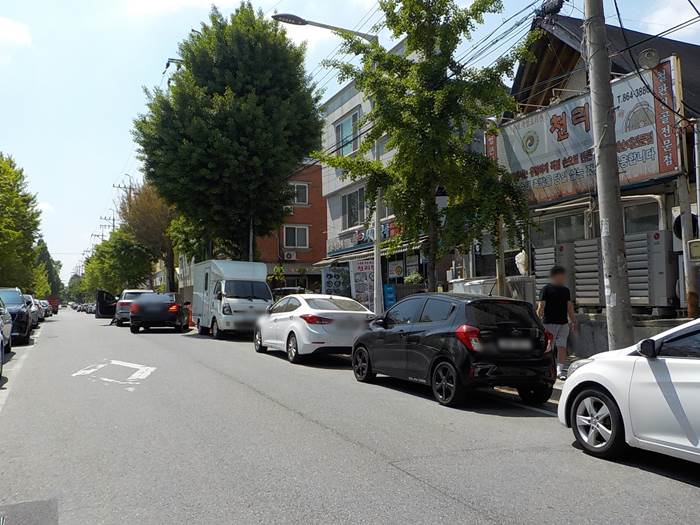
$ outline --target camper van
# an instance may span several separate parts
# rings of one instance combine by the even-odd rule
[[[194,286],[192,308],[192,316],[200,334],[210,334],[217,339],[227,332],[252,332],[258,317],[266,312],[268,306],[272,304],[273,297],[267,282],[267,266],[263,263],[221,260],[209,260],[194,265]]]

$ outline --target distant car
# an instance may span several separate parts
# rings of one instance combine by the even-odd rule
[[[45,317],[51,317],[53,314],[53,309],[52,307],[47,300],[40,300],[39,302],[43,308]]]
[[[31,325],[32,329],[38,327],[39,323],[39,308],[34,299],[31,295],[26,294],[23,296],[27,304],[30,311],[31,321]]]
[[[160,294],[156,293],[144,293],[130,303],[130,331],[135,334],[142,328],[147,329],[157,327],[173,327],[176,332],[182,333],[189,329],[189,315],[186,305],[176,300],[175,294],[169,293]]]
[[[352,356],[353,371],[358,382],[370,382],[378,373],[430,386],[436,400],[442,405],[453,406],[463,401],[470,389],[481,387],[506,386],[516,388],[522,400],[531,404],[542,404],[550,398],[556,378],[555,362],[552,350],[551,339],[530,303],[505,298],[463,294],[430,293],[410,296],[400,301],[370,324],[370,329],[355,341]]]
[[[46,314],[45,309],[39,300],[34,299],[34,304],[35,304],[37,308],[38,318],[39,322],[43,322],[46,318]]]
[[[26,301],[19,288],[0,288],[0,297],[5,305],[12,318],[12,335],[13,341],[19,344],[27,344],[30,340],[32,325],[32,319],[30,303]]]
[[[273,289],[272,290],[273,297],[275,301],[280,299],[289,295],[298,294],[306,294],[311,292],[302,287],[282,287]]]
[[[2,375],[2,364],[4,360],[5,353],[10,352],[12,347],[12,316],[1,297],[0,299],[0,378]]]
[[[148,289],[126,289],[128,290],[123,290],[116,304],[115,318],[117,326],[123,326],[125,322],[130,322],[130,309],[131,303],[142,295],[148,293],[156,293],[152,290]]]
[[[614,458],[628,445],[700,463],[700,319],[673,328],[622,350],[600,353],[590,358],[577,361],[572,364],[559,401],[558,416],[562,424],[573,429],[573,433],[581,448],[590,455],[605,458]]]
[[[291,295],[283,298],[269,308],[267,313],[258,319],[254,337],[255,348],[256,352],[264,352],[269,348],[286,351],[289,362],[297,363],[306,355],[323,353],[330,354],[349,354],[357,336],[367,331],[368,323],[374,318],[374,314],[359,303],[349,298],[326,295]]]

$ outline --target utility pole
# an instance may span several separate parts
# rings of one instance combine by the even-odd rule
[[[585,19],[584,23],[590,85],[593,133],[596,168],[597,192],[600,217],[601,247],[603,266],[609,350],[616,350],[632,345],[634,341],[628,274],[624,242],[623,219],[618,171],[614,105],[610,81],[611,71],[604,15],[603,0],[585,0]]]
[[[111,209],[109,210],[112,212],[111,217],[108,217],[100,216],[100,220],[108,222],[108,223],[111,222],[111,230],[113,233],[116,229],[116,217],[115,210]]]

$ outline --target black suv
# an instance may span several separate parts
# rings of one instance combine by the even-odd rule
[[[29,342],[32,328],[31,313],[31,305],[27,304],[20,289],[18,288],[0,288],[0,297],[4,303],[12,318],[12,335],[13,341],[21,344],[25,344]]]
[[[555,358],[551,349],[551,335],[546,332],[532,305],[507,298],[438,293],[415,295],[404,299],[370,324],[370,330],[358,338],[353,346],[352,365],[356,379],[362,382],[371,381],[378,373],[430,385],[437,402],[450,406],[458,404],[471,387],[514,386],[524,402],[535,404],[545,403],[550,397],[556,377]]]

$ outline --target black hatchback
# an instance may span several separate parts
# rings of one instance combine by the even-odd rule
[[[416,295],[405,298],[371,323],[369,331],[358,337],[353,347],[352,360],[353,370],[357,380],[363,382],[371,381],[378,373],[432,386],[435,399],[442,404],[452,406],[462,401],[469,390],[476,387],[508,386],[516,388],[523,401],[533,404],[542,404],[550,398],[556,378],[555,358],[552,351],[551,339],[530,303],[505,298],[458,294],[437,293]]]
[[[176,331],[181,333],[189,330],[189,315],[186,307],[189,303],[182,303],[177,300],[176,294],[172,293],[143,293],[135,300],[130,304],[130,329],[132,333],[138,333],[140,328],[165,327],[173,327]]]

